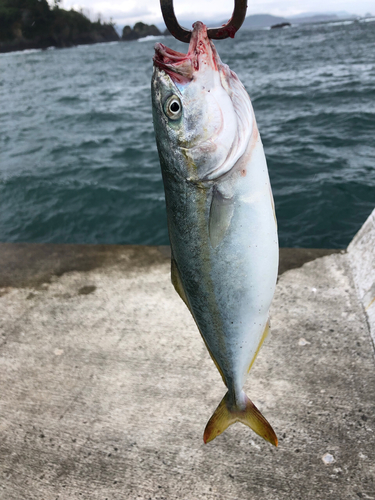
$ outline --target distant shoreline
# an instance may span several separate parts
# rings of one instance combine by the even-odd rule
[[[111,38],[105,39],[96,39],[90,38],[74,43],[57,43],[52,39],[50,44],[49,41],[45,41],[41,42],[30,40],[21,40],[14,42],[6,42],[0,43],[0,53],[6,53],[23,51],[30,50],[46,50],[52,47],[57,49],[62,48],[70,48],[82,45],[91,45],[99,43],[107,43],[116,41],[117,42],[121,41],[119,37],[117,38]]]
[[[125,42],[141,40],[151,36],[152,37],[170,36],[168,30],[162,32],[154,25],[148,25],[139,21],[133,28],[125,26],[122,31],[121,39],[112,24],[93,23],[94,29],[90,32],[79,34],[72,38],[58,37],[51,35],[47,37],[41,37],[31,40],[23,37],[14,39],[10,41],[0,42],[0,53],[37,49],[45,50],[51,47],[60,48],[68,48],[81,45],[87,45],[99,43],[105,43],[117,41]]]

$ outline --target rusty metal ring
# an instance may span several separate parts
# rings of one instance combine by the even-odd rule
[[[226,24],[217,28],[209,28],[207,31],[208,37],[212,39],[222,39],[230,37],[233,38],[235,34],[241,26],[246,16],[247,4],[247,0],[235,0],[235,4],[232,16]],[[178,23],[173,6],[173,0],[160,0],[161,7],[163,18],[167,28],[175,38],[183,42],[189,43],[191,37],[192,31],[184,28]]]

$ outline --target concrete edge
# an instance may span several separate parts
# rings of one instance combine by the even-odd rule
[[[97,268],[116,265],[125,270],[142,268],[169,261],[171,256],[170,246],[120,245],[55,244],[27,243],[0,243],[0,288],[14,287],[18,288],[29,287],[37,287],[69,272],[87,272]],[[327,255],[343,252],[343,250],[331,249],[280,248],[280,254],[279,275],[291,269],[299,268],[306,263]]]
[[[375,209],[374,209],[359,231],[354,237],[347,250],[350,264],[352,271],[358,297],[363,307],[368,324],[375,350]]]

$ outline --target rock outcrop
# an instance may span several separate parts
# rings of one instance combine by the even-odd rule
[[[122,38],[120,38],[124,41],[129,41],[136,40],[140,38],[143,38],[147,36],[158,36],[162,35],[159,29],[154,25],[148,25],[142,22],[137,22],[132,29],[129,25],[123,27]]]
[[[290,27],[291,25],[291,23],[287,22],[282,22],[284,23],[279,23],[271,26],[271,29],[278,29],[286,27]]]

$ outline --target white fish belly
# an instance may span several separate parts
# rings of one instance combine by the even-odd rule
[[[242,389],[249,366],[255,354],[268,319],[268,315],[276,284],[278,265],[278,248],[277,227],[274,213],[272,196],[264,153],[260,139],[258,139],[245,170],[246,175],[237,177],[234,188],[234,212],[228,229],[221,243],[214,249],[210,249],[211,277],[216,306],[215,314],[219,314],[221,327],[218,328],[218,321],[210,325],[206,323],[203,334],[212,353],[222,370],[227,382],[228,388],[233,388],[237,394]]]

